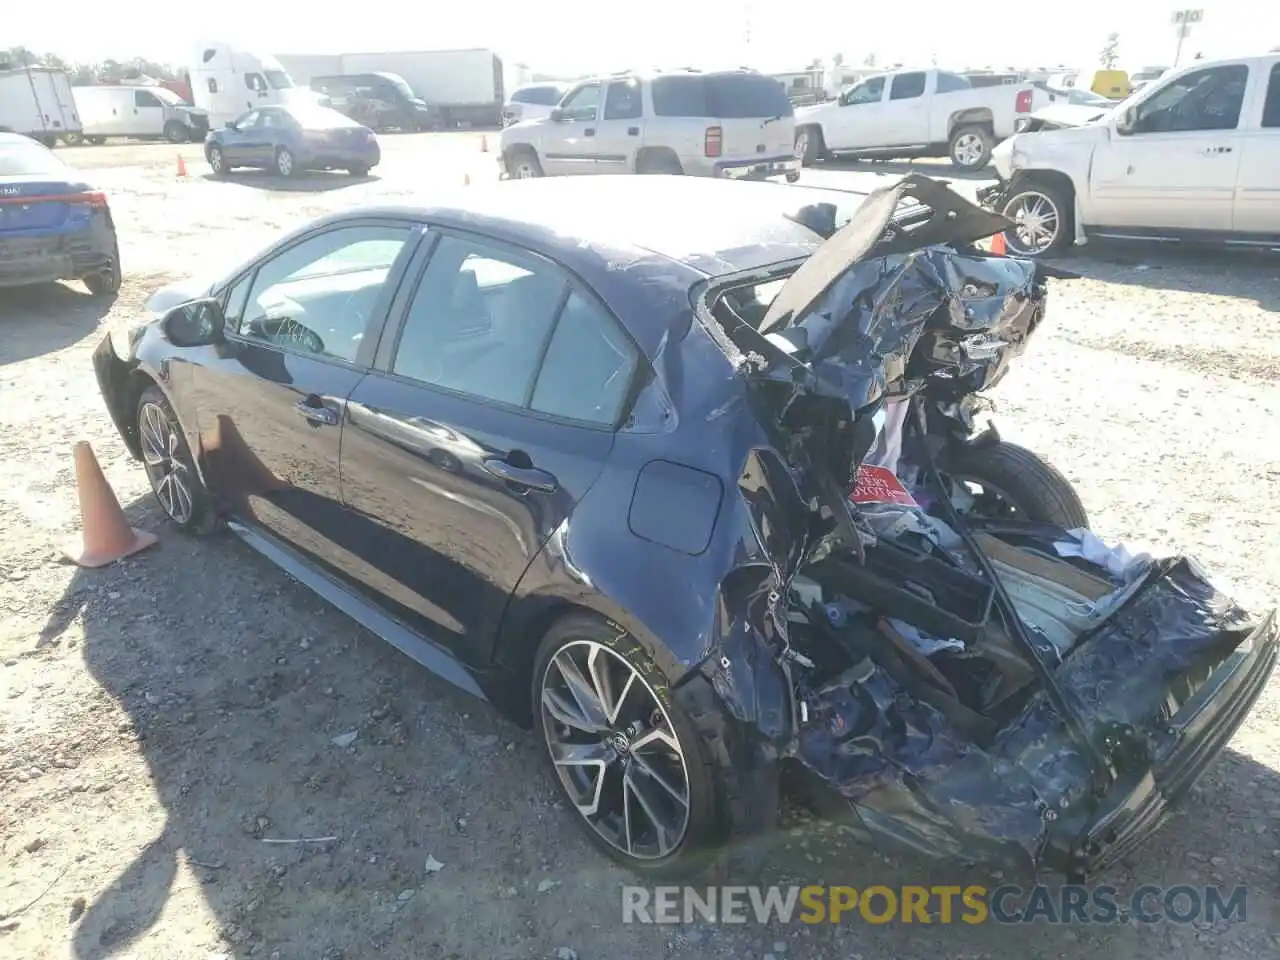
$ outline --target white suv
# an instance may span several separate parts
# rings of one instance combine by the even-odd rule
[[[590,79],[572,86],[548,117],[516,123],[502,130],[500,160],[508,177],[523,178],[551,175],[615,173],[671,174],[760,179],[784,175],[790,183],[799,178],[800,164],[794,152],[794,113],[783,86],[774,79],[751,70],[715,72],[682,71],[641,75],[630,73]]]

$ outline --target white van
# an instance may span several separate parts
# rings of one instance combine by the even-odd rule
[[[73,87],[76,108],[82,123],[84,139],[98,144],[110,137],[128,137],[142,139],[163,138],[172,143],[203,142],[209,128],[208,112],[185,103],[177,94],[158,86],[98,86]]]
[[[72,142],[79,136],[81,128],[68,75],[63,71],[40,66],[7,70],[0,70],[0,131],[17,133],[32,137],[52,148],[59,138]]]
[[[206,111],[210,128],[217,129],[253,108],[269,105],[282,105],[300,99],[315,103],[316,97],[309,91],[298,89],[285,69],[274,57],[251,52],[224,42],[209,42],[197,46],[190,68],[190,84],[195,105]]]

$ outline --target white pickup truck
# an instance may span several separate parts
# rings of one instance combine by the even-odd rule
[[[1040,95],[1029,85],[1005,85],[976,88],[959,74],[930,69],[873,75],[846,89],[837,100],[796,110],[796,150],[805,165],[841,153],[885,157],[949,156],[955,166],[972,171],[987,165],[993,146],[1016,132],[1019,122],[1050,97]]]
[[[996,149],[993,164],[1002,183],[979,194],[980,199],[1018,223],[1005,237],[1012,252],[1033,256],[1055,253],[1093,237],[1205,241],[1265,247],[1280,247],[1280,55],[1272,55],[1196,62],[1162,76],[1109,111],[1081,123],[1020,133]]]

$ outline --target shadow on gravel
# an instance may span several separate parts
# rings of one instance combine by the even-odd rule
[[[120,734],[135,737],[166,815],[163,826],[137,822],[141,836],[155,835],[129,863],[103,864],[115,880],[96,892],[74,930],[74,957],[89,960],[120,954],[145,936],[156,956],[220,951],[238,957],[360,958],[555,957],[560,947],[615,960],[760,956],[783,944],[796,957],[977,957],[1025,960],[1270,955],[1267,903],[1275,904],[1275,811],[1280,802],[1280,774],[1229,750],[1222,755],[1180,815],[1147,845],[1101,879],[1126,891],[1142,884],[1249,885],[1248,923],[1201,929],[1170,924],[1083,926],[868,923],[855,914],[838,926],[791,924],[621,925],[621,884],[640,882],[613,867],[589,845],[555,798],[533,739],[382,644],[226,534],[194,539],[166,529],[149,495],[126,507],[132,523],[161,532],[160,545],[108,569],[78,572],[48,618],[39,642],[56,645],[73,620],[83,623],[86,668],[129,716]],[[1000,884],[981,872],[877,854],[806,811],[790,811],[782,830],[735,852],[711,883],[869,885]],[[219,944],[202,935],[190,897],[202,898],[217,923]]]
[[[1119,284],[1190,293],[1249,299],[1268,311],[1280,311],[1280,252],[1214,247],[1175,246],[1169,244],[1091,240],[1089,244],[1071,256],[1055,259],[1056,264],[1094,279]]]
[[[241,170],[218,176],[210,173],[202,175],[205,180],[218,183],[230,183],[273,192],[292,193],[322,193],[362,184],[377,182],[380,178],[376,175],[354,176],[342,171],[328,171],[310,172],[287,179],[265,171],[247,171]]]
[[[115,297],[93,297],[78,283],[56,283],[0,290],[0,365],[21,361],[60,349],[75,343],[90,333],[109,312]]]
[[[941,180],[960,180],[992,181],[996,179],[994,169],[988,166],[977,170],[963,170],[946,161],[932,162],[840,158],[822,161],[811,168],[822,171],[867,173],[900,176],[915,172]]]

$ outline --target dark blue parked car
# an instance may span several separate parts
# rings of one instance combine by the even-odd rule
[[[381,161],[380,148],[373,131],[333,109],[314,105],[264,107],[251,110],[228,124],[224,129],[211,132],[206,139],[205,154],[214,174],[220,176],[237,167],[253,167],[271,170],[284,177],[290,177],[306,170],[347,169],[352,175],[363,176]]]
[[[121,280],[117,235],[106,198],[42,144],[22,135],[0,132],[0,288],[81,279],[93,295],[108,296],[118,292]]]
[[[943,470],[928,452],[930,501],[916,502],[891,468],[879,467],[881,500],[862,496],[863,459],[900,441],[903,458],[935,447],[927,430],[969,393],[997,382],[1041,322],[1048,292],[1044,265],[980,252],[972,243],[1010,226],[929,179],[915,175],[861,198],[841,191],[676,176],[531,179],[458,194],[451,206],[352,207],[306,225],[221,276],[171,286],[151,298],[146,326],[107,335],[93,357],[106,406],[171,521],[197,531],[223,520],[250,545],[402,651],[536,731],[571,814],[606,853],[641,874],[688,875],[720,848],[774,824],[782,783],[833,787],[856,825],[919,852],[1083,875],[1103,868],[1157,827],[1247,716],[1278,655],[1275,616],[1252,618],[1213,588],[1185,558],[1144,561],[1120,571],[1059,549],[1075,536],[1057,524],[1027,521],[1041,497],[984,514]],[[1059,627],[1014,593],[1019,569],[1056,585]],[[883,404],[924,381],[894,442]],[[977,468],[1007,447],[985,433],[964,441]]]

